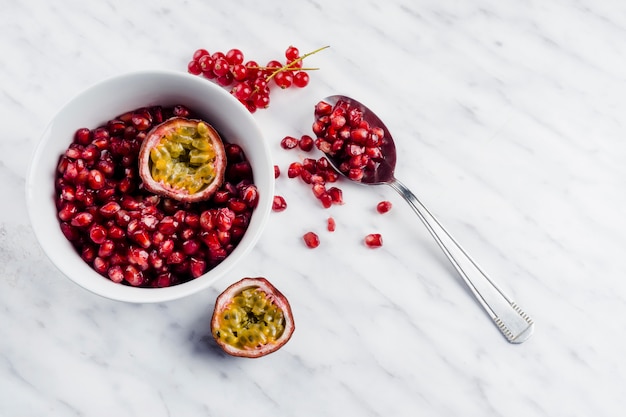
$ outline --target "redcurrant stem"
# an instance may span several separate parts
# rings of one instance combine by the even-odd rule
[[[292,70],[297,63],[301,61],[307,57],[330,47],[329,45],[322,47],[310,52],[306,53],[288,64],[277,69],[271,74],[266,78],[266,82],[268,82],[275,76],[280,72],[283,72],[288,70]],[[298,67],[294,69],[299,69]],[[305,69],[300,69],[303,70]]]

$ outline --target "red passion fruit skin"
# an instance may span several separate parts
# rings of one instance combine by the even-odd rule
[[[190,203],[207,200],[222,186],[227,163],[224,145],[218,132],[210,125],[202,120],[190,119],[179,117],[172,117],[151,129],[142,143],[139,153],[138,161],[139,165],[139,174],[147,191],[183,202]],[[171,134],[182,128],[197,129],[198,123],[202,123],[207,127],[210,144],[215,154],[213,165],[215,172],[214,180],[196,193],[189,193],[184,189],[174,187],[163,181],[156,181],[153,177],[151,171],[151,152],[161,141],[166,135]]]
[[[286,297],[264,277],[257,277],[255,278],[247,277],[231,285],[217,297],[211,323],[211,328],[212,334],[216,342],[224,351],[230,355],[238,357],[255,358],[265,356],[278,350],[288,342],[293,334],[295,327],[292,310]],[[284,330],[276,340],[250,348],[244,347],[237,347],[227,343],[218,337],[216,333],[220,328],[220,319],[222,315],[232,304],[234,298],[245,290],[251,288],[258,289],[266,295],[267,300],[276,306],[283,313],[284,321]]]

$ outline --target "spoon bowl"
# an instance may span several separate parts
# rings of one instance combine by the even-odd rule
[[[372,185],[387,184],[399,193],[410,205],[464,281],[476,299],[508,341],[512,343],[522,343],[532,335],[534,324],[531,318],[520,309],[518,305],[505,295],[439,222],[420,200],[403,184],[395,178],[396,150],[394,142],[389,130],[378,116],[367,107],[355,99],[341,95],[335,95],[324,98],[321,102],[332,106],[332,112],[325,111],[328,121],[321,139],[326,140],[330,130],[342,129],[343,133],[338,134],[348,143],[340,143],[343,147],[339,150],[326,148],[322,149],[333,167],[342,175],[351,180],[364,185]],[[352,136],[352,132],[365,126],[369,129],[369,139],[373,134],[377,137],[371,142],[376,143],[377,150],[368,153],[367,145],[363,145],[363,134]],[[353,175],[347,168],[355,165],[350,158],[364,154],[368,157],[360,175]],[[348,135],[343,126],[351,126],[344,120],[346,115],[352,115],[351,120],[355,120]],[[360,143],[351,143],[350,140],[357,137]]]

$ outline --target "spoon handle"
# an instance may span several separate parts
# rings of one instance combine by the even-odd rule
[[[407,201],[416,213],[465,282],[477,300],[489,315],[507,340],[512,343],[522,343],[530,337],[533,331],[534,324],[531,318],[525,313],[497,287],[429,211],[408,188],[396,179],[388,184],[394,189]]]

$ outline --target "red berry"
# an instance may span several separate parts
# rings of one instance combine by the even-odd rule
[[[226,60],[232,65],[240,64],[244,61],[244,56],[241,50],[235,48],[228,51],[225,56]]]
[[[293,84],[297,87],[302,88],[306,87],[309,83],[310,78],[308,74],[304,71],[297,71],[293,77]]]
[[[292,61],[300,57],[299,50],[294,46],[290,46],[286,49],[285,54],[285,56],[288,61]]]
[[[199,60],[202,56],[209,55],[209,52],[205,49],[199,49],[195,51],[193,55],[193,60]]]
[[[200,66],[197,61],[193,60],[188,63],[188,72],[191,74],[196,75],[200,75],[202,72],[202,70]]]
[[[213,73],[218,77],[226,75],[229,71],[230,70],[228,61],[224,58],[219,58],[215,60],[213,68]]]

